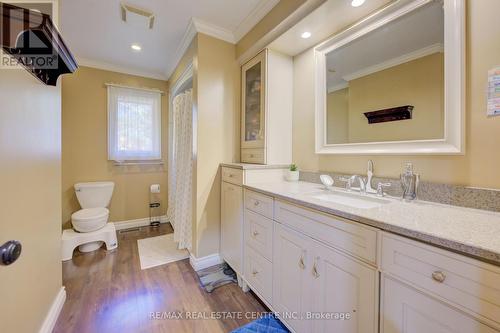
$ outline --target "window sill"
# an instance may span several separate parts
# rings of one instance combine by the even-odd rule
[[[143,161],[113,161],[113,165],[116,166],[126,166],[141,165],[145,166],[152,165],[164,165],[164,162],[161,160],[145,160]]]

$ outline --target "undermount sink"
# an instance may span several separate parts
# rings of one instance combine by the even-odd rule
[[[315,194],[311,195],[312,198],[320,200],[339,204],[355,208],[364,209],[376,208],[384,205],[390,203],[390,201],[385,199],[373,197],[365,195],[344,192],[336,191],[331,191],[329,192],[324,192],[319,194]]]

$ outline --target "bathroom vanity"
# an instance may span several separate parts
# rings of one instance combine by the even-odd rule
[[[303,182],[294,183],[275,180],[270,181],[260,180],[242,185],[244,199],[241,255],[242,279],[267,306],[280,315],[283,322],[295,332],[403,332],[410,327],[416,332],[497,332],[500,327],[500,214],[419,201],[406,203],[398,199],[346,192],[338,188],[328,191],[318,184]],[[366,201],[370,203],[365,206],[357,204]]]

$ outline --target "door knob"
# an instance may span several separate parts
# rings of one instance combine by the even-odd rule
[[[1,246],[0,247],[0,265],[9,265],[16,261],[19,257],[21,255],[22,247],[20,242],[13,240],[12,240],[5,243]]]

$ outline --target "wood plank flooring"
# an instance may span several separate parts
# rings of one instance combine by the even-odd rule
[[[144,270],[140,269],[137,245],[137,239],[157,236],[172,232],[170,224],[164,224],[158,229],[146,227],[138,231],[131,231],[118,234],[119,245],[117,250],[108,253],[102,249],[92,253],[82,254],[75,254],[73,260],[63,263],[63,283],[67,292],[67,299],[53,332],[61,333],[162,332],[214,333],[231,331],[253,320],[252,316],[267,311],[252,293],[243,293],[236,283],[220,287],[210,294],[201,288],[196,274],[190,265],[188,259]],[[181,319],[169,318],[182,316]],[[192,319],[186,319],[189,314]]]

